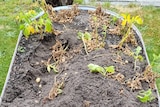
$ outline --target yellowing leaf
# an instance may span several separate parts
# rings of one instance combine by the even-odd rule
[[[143,24],[143,20],[138,16],[137,17],[136,15],[135,20],[137,23],[138,24]]]
[[[129,24],[132,23],[130,18],[130,14],[128,14],[127,17],[127,21]]]
[[[122,27],[126,27],[125,26],[127,22],[126,20],[122,20],[122,24],[121,22]]]
[[[46,20],[45,27],[45,32],[51,32],[52,30],[52,24],[50,20]]]
[[[121,16],[125,19],[127,19],[127,15],[125,14],[121,14]]]
[[[33,26],[29,26],[29,29],[30,33],[33,33],[31,34],[35,33],[35,30]]]

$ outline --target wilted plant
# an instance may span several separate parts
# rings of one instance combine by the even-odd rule
[[[128,15],[126,14],[122,14],[123,19],[121,24],[123,29],[126,27],[127,27],[127,31],[118,45],[118,47],[122,47],[123,43],[127,40],[131,32],[132,25],[136,23],[139,24],[143,24],[143,22],[141,18],[139,17],[141,16],[131,17],[129,13]]]

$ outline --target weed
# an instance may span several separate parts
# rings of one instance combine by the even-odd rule
[[[17,51],[21,53],[24,53],[25,51],[25,47],[21,46],[18,46],[18,47]]]
[[[149,89],[146,91],[142,90],[142,92],[141,90],[137,96],[138,100],[144,103],[149,102],[150,102],[156,98],[152,95],[152,91],[153,90]]]
[[[115,71],[114,66],[104,67],[98,66],[100,65],[92,64],[88,64],[88,69],[89,67],[90,72],[96,73],[97,72],[101,73],[103,76],[106,76],[106,73],[111,73],[112,75]]]
[[[90,41],[92,37],[91,37],[90,33],[86,32],[85,33],[79,32],[78,33],[78,38],[82,40],[83,42],[86,54],[88,55],[87,47],[85,42]]]

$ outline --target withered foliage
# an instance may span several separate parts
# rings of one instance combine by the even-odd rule
[[[119,73],[114,76],[117,81],[121,83],[123,83],[125,78],[125,76],[123,74]]]
[[[98,6],[95,11],[88,11],[88,13],[89,13],[91,17],[90,18],[90,22],[91,26],[93,29],[97,29],[101,27],[102,29],[102,25],[104,25],[108,27],[110,22],[110,15],[104,12],[104,11],[101,6]],[[96,20],[93,19],[96,18]]]
[[[78,15],[79,15],[79,10],[77,5],[72,5],[74,6],[70,9],[66,10],[61,10],[57,12],[50,9],[50,11],[52,15],[51,14],[51,19],[55,22],[64,23],[68,22],[71,23],[74,17]]]
[[[62,45],[60,41],[57,40],[56,43],[52,48],[52,56],[55,62],[61,63],[65,61],[65,56],[66,52]]]
[[[160,74],[156,73],[152,71],[151,66],[147,65],[149,66],[146,66],[145,71],[144,69],[143,73],[139,74],[141,73],[136,73],[136,74],[133,78],[128,80],[126,84],[128,84],[126,85],[132,89],[130,90],[142,89],[142,87],[141,83],[143,82],[147,82],[148,83],[150,88],[155,89],[155,84],[156,78],[160,78]]]
[[[132,90],[142,89],[142,86],[141,81],[143,81],[143,77],[142,79],[141,74],[137,73],[132,79],[127,80],[126,86],[127,85],[130,89],[131,87],[131,91]]]
[[[55,75],[53,87],[51,89],[48,95],[49,96],[47,96],[43,99],[43,103],[46,103],[47,100],[52,100],[60,94],[61,94],[64,87],[64,82],[67,75],[65,75],[62,77],[61,78],[58,82],[57,79],[55,78],[57,78]]]
[[[144,80],[149,83],[150,88],[154,89],[155,87],[155,82],[156,84],[155,80],[156,82],[156,78],[160,78],[160,74],[152,71],[151,66],[148,65],[145,69],[143,75]]]
[[[95,33],[93,32],[91,33],[92,37],[92,40],[88,41],[85,41],[87,48],[88,52],[90,52],[96,49],[104,48],[105,44],[102,39],[103,38],[99,36]]]

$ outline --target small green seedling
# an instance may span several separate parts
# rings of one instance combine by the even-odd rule
[[[110,66],[108,67],[104,67],[107,72],[110,73],[114,73],[115,71],[115,70],[114,66]]]
[[[113,25],[117,22],[118,18],[116,16],[112,16],[111,19],[111,24]]]
[[[18,47],[17,51],[21,53],[24,53],[25,51],[25,47],[21,46],[18,46]]]
[[[93,37],[89,34],[91,33],[85,32],[86,33],[78,32],[78,38],[81,39],[84,45],[85,51],[88,56],[88,54],[87,47],[85,42],[88,41],[90,41],[92,38]]]
[[[107,26],[105,25],[102,26],[103,32],[102,33],[104,36],[103,40],[105,43],[105,41],[107,34]]]
[[[142,92],[141,90],[137,96],[138,100],[144,103],[149,102],[150,102],[156,98],[152,95],[152,91],[153,90],[149,89],[146,91],[142,90]]]
[[[53,64],[48,64],[47,67],[47,71],[49,72],[53,69],[54,72],[57,73],[58,73],[58,70],[57,70],[55,65]]]
[[[106,73],[114,73],[115,71],[114,66],[104,67],[98,66],[100,65],[93,64],[89,64],[88,67],[90,71],[90,72],[94,73],[98,73],[97,72],[103,75],[104,76],[106,76]]]
[[[143,61],[143,57],[140,55],[139,55],[142,49],[140,46],[138,46],[133,54],[134,60],[135,58],[134,67],[134,71],[135,71],[137,66],[136,63],[138,60],[141,61]]]

